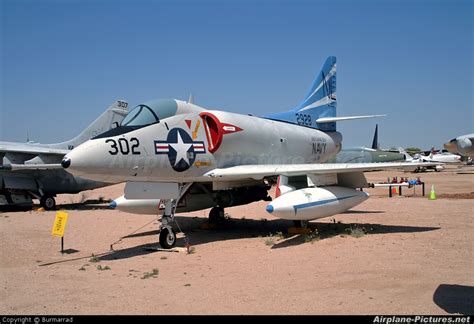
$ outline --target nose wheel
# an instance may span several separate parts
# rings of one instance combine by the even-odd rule
[[[179,227],[174,217],[179,200],[184,196],[190,187],[191,187],[192,183],[189,183],[184,185],[182,184],[179,185],[179,194],[177,199],[163,199],[162,201],[164,204],[165,209],[162,217],[161,218],[161,222],[159,238],[159,242],[162,248],[166,249],[170,249],[174,247],[177,240],[176,233],[171,225],[174,223]]]
[[[167,209],[168,211],[167,205],[171,205],[172,201],[165,203],[165,214],[162,216],[161,223],[159,238],[159,242],[162,248],[166,249],[170,249],[174,247],[176,243],[176,234],[172,226],[172,222],[174,221],[174,215],[167,214]]]
[[[170,249],[174,247],[176,243],[176,234],[173,229],[169,226],[166,226],[161,229],[159,236],[159,242],[161,246],[165,249]]]

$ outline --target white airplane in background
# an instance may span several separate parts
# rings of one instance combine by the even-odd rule
[[[336,117],[336,57],[329,57],[318,74],[304,100],[292,110],[261,117],[206,109],[189,102],[172,99],[155,100],[138,105],[122,121],[121,126],[97,136],[69,152],[62,161],[63,168],[75,175],[105,182],[126,182],[125,193],[120,202],[134,204],[137,210],[148,205],[155,209],[155,213],[162,213],[159,239],[162,247],[171,248],[176,244],[176,235],[173,227],[175,211],[196,210],[212,207],[210,218],[221,215],[225,207],[241,205],[261,200],[271,200],[268,194],[271,184],[278,179],[277,197],[266,206],[266,211],[275,217],[298,221],[308,221],[341,213],[363,202],[368,198],[368,194],[356,189],[369,187],[363,172],[394,168],[403,169],[432,164],[395,162],[389,163],[324,163],[341,151],[342,134],[336,131],[336,122],[377,116]]]
[[[450,163],[460,163],[462,157],[459,155],[446,152],[439,153],[435,153],[433,148],[428,156],[427,156],[420,154],[416,154],[414,157],[415,161],[417,159],[423,162],[431,162]]]
[[[420,166],[414,169],[414,172],[419,172],[431,169],[439,172],[443,170],[444,168],[442,164],[446,164],[461,163],[461,156],[456,155],[449,153],[444,153],[446,152],[435,154],[433,148],[429,156],[427,156],[420,154],[415,154],[413,157],[409,154],[402,148],[400,146],[399,152],[404,155],[407,162],[413,163],[428,162],[434,164],[427,166]]]

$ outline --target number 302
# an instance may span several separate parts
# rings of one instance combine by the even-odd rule
[[[112,139],[108,139],[104,142],[107,143],[111,143],[111,150],[107,151],[112,155],[117,155],[119,152],[124,155],[128,155],[130,152],[135,155],[141,155],[140,151],[137,150],[139,146],[139,140],[134,137],[130,139],[130,145],[128,140],[124,138],[121,138],[116,141]]]

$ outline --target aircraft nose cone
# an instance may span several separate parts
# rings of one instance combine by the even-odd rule
[[[69,158],[64,158],[61,162],[61,166],[65,169],[67,169],[71,164],[71,159]]]
[[[116,179],[112,179],[115,175],[115,171],[119,172],[123,170],[120,164],[117,168],[114,163],[117,159],[112,159],[109,153],[109,144],[100,139],[87,141],[76,147],[66,154],[61,161],[61,165],[63,169],[74,176],[80,177],[88,180],[104,182],[122,182]],[[111,167],[115,170],[111,172]]]
[[[117,207],[117,203],[114,199],[109,205],[109,206],[111,209],[115,209]]]

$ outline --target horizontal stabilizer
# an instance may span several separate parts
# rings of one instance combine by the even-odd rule
[[[364,116],[357,116],[337,117],[328,117],[318,118],[316,121],[316,123],[328,123],[341,121],[350,120],[362,119],[373,118],[385,117],[387,115],[368,115]]]

